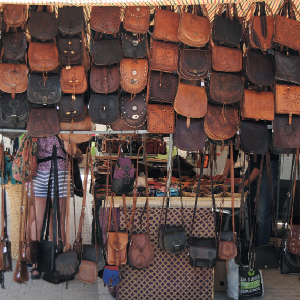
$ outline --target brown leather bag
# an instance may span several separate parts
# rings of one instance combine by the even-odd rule
[[[265,91],[258,92],[255,90],[250,90],[246,89],[244,92],[244,97],[243,102],[241,107],[241,111],[242,117],[247,118],[258,120],[267,120],[272,121],[274,120],[275,106],[274,100],[274,96],[273,92],[269,92]]]
[[[283,53],[277,52],[275,52],[275,70],[276,68],[275,77],[276,79],[290,82],[298,84],[300,84],[300,71],[299,73],[300,65],[300,56],[298,55],[291,55],[289,52],[289,55]]]
[[[6,4],[3,8],[3,20],[6,24],[6,32],[10,31],[9,30],[9,27],[12,27],[16,29],[18,27],[22,27],[25,23],[27,19],[28,15],[28,6],[26,5]]]
[[[222,261],[226,261],[233,258],[237,256],[237,247],[235,242],[233,241],[220,241],[218,247],[218,259]]]
[[[110,125],[113,131],[131,131],[136,129],[135,127],[133,130],[133,128],[125,124],[122,118],[121,117],[116,121],[114,122]],[[137,127],[137,129],[145,129],[145,123]],[[130,134],[128,135],[132,135],[134,134]]]
[[[90,78],[90,85],[93,90],[98,93],[102,93],[106,94],[114,92],[118,90],[120,82],[120,78],[119,67],[116,63],[115,65],[107,66],[98,66],[92,65],[91,69]]]
[[[178,70],[179,75],[184,79],[189,80],[200,80],[207,77],[211,66],[211,52],[206,50],[192,49],[180,49],[180,60]]]
[[[299,240],[300,232],[300,225],[298,225],[292,224],[289,229],[286,246],[287,251],[290,252],[295,255],[300,255],[300,238]]]
[[[62,122],[68,123],[75,122],[80,122],[84,120],[86,112],[85,113],[84,99],[83,94],[77,94],[75,100],[74,98],[73,100],[71,95],[66,95],[62,96],[60,101],[59,104],[59,121]]]
[[[61,72],[61,76],[60,80],[61,84],[61,88],[62,92],[67,93],[72,93],[73,95],[77,94],[81,94],[85,92],[87,88],[87,81],[84,66],[78,65],[80,66],[63,67]]]
[[[180,20],[180,14],[170,11],[160,9],[156,8],[155,12],[154,23],[154,28],[152,37],[155,39],[160,40],[174,42],[179,42],[179,40],[177,34],[178,29]]]
[[[81,260],[81,262],[78,275],[78,279],[83,282],[88,284],[92,284],[93,283],[97,280],[98,274],[98,263],[86,260]]]
[[[178,45],[173,43],[167,42],[163,42],[150,39],[150,47],[149,68],[152,70],[154,70],[166,72],[172,72],[170,73],[177,71],[178,67]]]
[[[150,133],[163,133],[167,134],[174,133],[175,127],[175,112],[173,107],[168,105],[154,104],[148,104],[147,113],[147,131]]]
[[[58,58],[58,50],[55,43],[53,42],[40,43],[36,42],[32,42],[29,44],[28,55],[29,66],[31,70],[32,71],[47,72],[56,69],[59,63]]]
[[[239,49],[232,48],[220,46],[218,45],[213,45],[212,64],[212,66],[215,71],[226,72],[239,72],[242,70],[243,52]]]
[[[98,32],[102,32],[108,34],[115,34],[119,32],[120,25],[121,21],[121,7],[115,6],[93,6],[92,8],[90,20],[90,25],[92,29]]]
[[[60,38],[58,39],[58,43],[59,61],[61,65],[77,65],[82,63],[83,59],[83,47],[82,43],[81,38],[77,37],[68,37],[66,38]]]
[[[121,61],[120,68],[120,84],[123,90],[129,93],[134,94],[140,93],[144,89],[147,84],[148,66],[148,60],[146,59],[139,59],[135,60],[130,58],[125,58]]]
[[[8,60],[23,60],[25,57],[26,51],[27,49],[26,36],[24,31],[19,31],[17,32],[12,32],[6,33],[2,35],[2,51],[1,56],[3,55],[4,60],[2,61],[4,62]]]
[[[150,7],[148,6],[128,6],[125,8],[125,12],[123,20],[123,25],[125,30],[136,33],[140,33],[144,34],[148,31],[150,24]]]
[[[117,232],[108,232],[107,241],[107,254],[106,258],[107,264],[112,265],[118,265],[117,263],[118,259],[121,265],[125,265],[127,262],[127,251],[128,237],[128,233],[121,232],[115,233]],[[117,235],[118,233],[119,245],[119,249],[118,249],[116,241],[117,239]]]
[[[17,64],[3,63],[1,64],[0,65],[0,88],[3,92],[7,93],[11,93],[12,99],[14,99],[16,93],[22,93],[26,91],[28,82],[28,70],[26,64]]]

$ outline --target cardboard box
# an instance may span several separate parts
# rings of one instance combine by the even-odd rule
[[[214,269],[214,291],[221,292],[226,292],[227,288],[227,275],[226,266],[226,262],[224,262],[216,261],[216,265]]]

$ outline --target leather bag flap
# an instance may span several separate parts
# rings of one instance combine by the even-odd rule
[[[81,64],[83,55],[82,44],[81,40],[82,39],[73,37],[71,38],[59,38],[58,43],[59,59],[61,64],[67,65],[72,64]]]
[[[150,133],[174,133],[175,127],[175,112],[173,107],[171,106],[155,104],[148,104],[147,113],[147,131]]]
[[[192,49],[181,49],[180,52],[180,67],[185,70],[185,71],[196,75],[199,74],[203,73],[210,69],[211,65],[211,56],[209,52],[204,50]]]
[[[26,5],[6,4],[3,9],[3,18],[4,22],[10,26],[17,27],[21,26],[26,21],[28,13],[27,14],[28,6]]]
[[[24,31],[21,31],[17,32],[9,32],[2,35],[3,54],[7,59],[16,60],[20,60],[25,56],[27,43],[26,45],[26,36]]]
[[[287,55],[279,52],[275,52],[275,62],[276,70],[275,77],[276,79],[295,83],[300,84],[300,56],[296,55]]]
[[[125,30],[132,32],[145,34],[149,28],[150,24],[150,7],[148,6],[126,6],[125,11],[125,13],[123,21],[123,25]]]
[[[126,233],[118,232],[119,244],[119,250],[118,248],[118,244],[116,240],[116,232],[109,232],[108,234],[108,238],[107,238],[109,246],[114,250],[118,249],[119,252],[127,247],[128,241],[128,234]]]
[[[276,85],[276,113],[283,114],[295,114],[300,115],[300,87],[295,85],[277,84]]]
[[[192,237],[190,249],[189,254],[191,258],[208,259],[215,259],[217,255],[217,250],[215,238],[198,238]]]
[[[133,234],[131,238],[131,242],[132,246],[138,250],[138,251],[142,252],[148,245],[150,241],[149,242],[149,238],[148,234]]]
[[[87,88],[86,74],[85,73],[84,66],[72,66],[71,68],[63,67],[61,73],[61,88],[64,93],[84,93]]]
[[[82,31],[84,27],[84,18],[83,7],[71,6],[67,6],[59,8],[58,9],[58,27],[61,32],[68,34],[74,34],[78,33]]]
[[[84,103],[83,94],[77,94],[75,100],[72,100],[72,96],[70,95],[66,95],[62,96],[62,97],[59,104],[59,116],[60,122],[73,122],[79,122],[84,120],[85,116],[85,108]]]

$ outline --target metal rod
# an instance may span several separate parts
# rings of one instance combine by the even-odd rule
[[[108,130],[106,131],[73,131],[72,134],[124,134],[128,133],[143,134],[148,134],[147,130],[141,130],[123,131],[116,131]],[[14,129],[0,129],[0,135],[2,131],[3,132],[15,132],[26,133],[27,131],[28,130]],[[61,134],[68,134],[71,132],[69,131],[60,131]]]
[[[172,161],[173,143],[173,134],[170,134],[169,141],[169,149],[167,165],[167,174],[169,169],[169,178],[165,179],[167,180],[167,203],[169,203],[169,208],[170,206],[170,202],[172,201],[168,201],[171,195],[170,189],[171,185],[172,169]]]

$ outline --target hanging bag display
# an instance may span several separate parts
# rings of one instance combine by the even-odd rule
[[[150,25],[150,7],[148,6],[126,6],[123,21],[123,25],[125,30],[135,33],[145,34],[148,30]]]

